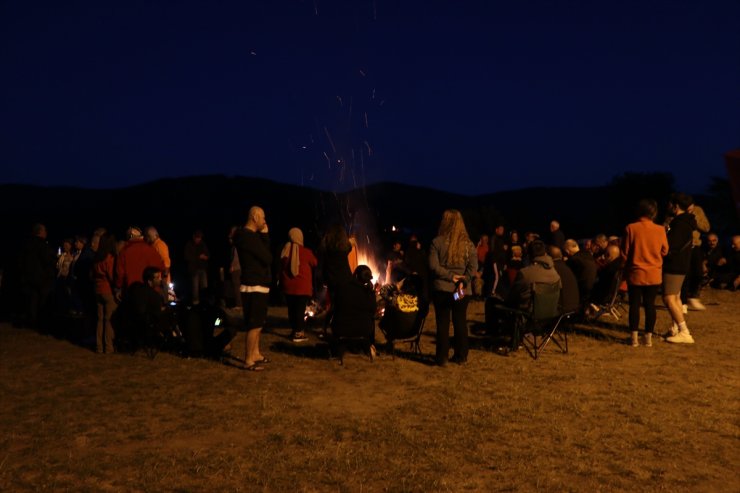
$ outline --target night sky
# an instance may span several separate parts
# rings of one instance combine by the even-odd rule
[[[680,189],[702,192],[712,176],[725,176],[722,154],[740,146],[740,11],[739,1],[513,1],[323,0],[88,2],[5,0],[0,5],[0,182],[114,188],[166,177],[211,174],[261,176],[282,182],[336,190],[382,181],[396,181],[469,194],[534,186],[601,185],[625,171],[673,171]]]

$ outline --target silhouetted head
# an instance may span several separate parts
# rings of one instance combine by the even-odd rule
[[[637,208],[637,216],[641,218],[643,217],[652,220],[654,220],[657,214],[657,202],[652,199],[643,199],[639,201]]]
[[[529,243],[528,249],[530,258],[534,258],[539,257],[546,255],[546,246],[544,242],[538,239],[536,239]]]
[[[373,276],[371,269],[366,265],[358,265],[353,274],[356,280],[358,280],[362,285],[367,286],[372,286],[372,282]]]

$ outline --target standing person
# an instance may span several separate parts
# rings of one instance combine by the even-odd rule
[[[489,252],[489,236],[484,234],[479,239],[478,243],[476,246],[478,266],[472,286],[474,295],[478,298],[484,298],[484,292],[483,267]]]
[[[237,226],[231,226],[227,237],[228,243],[228,254],[226,255],[228,262],[221,269],[221,276],[225,287],[224,292],[224,296],[229,302],[233,299],[233,307],[238,310],[241,310],[241,295],[239,290],[241,274],[241,269],[236,249],[234,245],[234,238],[240,228]],[[228,271],[228,277],[224,274]]]
[[[466,312],[469,299],[468,295],[472,294],[470,285],[473,276],[477,270],[477,254],[475,246],[469,239],[461,213],[457,210],[449,209],[444,212],[437,236],[432,242],[430,248],[429,261],[433,287],[432,299],[435,305],[436,329],[436,361],[438,365],[445,366],[448,360],[449,344],[449,328],[451,316],[455,334],[453,362],[462,363],[467,362],[468,348],[468,340]]]
[[[270,248],[270,243],[264,210],[256,205],[250,208],[245,227],[236,234],[234,240],[241,268],[241,284],[240,288],[246,333],[244,368],[250,371],[260,371],[265,370],[263,364],[269,362],[260,352],[259,344],[261,331],[267,318],[269,291],[271,283],[271,266],[273,258]]]
[[[164,270],[162,271],[163,285],[163,292],[167,295],[169,286],[171,282],[171,276],[170,272],[171,266],[171,258],[170,258],[168,245],[162,240],[156,228],[150,225],[146,230],[145,234],[147,243],[149,243],[159,254],[162,259],[164,266]]]
[[[666,342],[694,344],[694,340],[690,333],[685,320],[680,295],[683,282],[690,269],[692,247],[693,243],[693,231],[697,229],[696,218],[688,210],[693,203],[693,199],[688,195],[681,193],[674,193],[669,202],[669,211],[674,217],[667,226],[667,235],[669,247],[663,266],[663,300],[673,320],[673,324],[666,335]]]
[[[208,261],[210,257],[210,253],[207,246],[203,240],[203,235],[202,231],[198,230],[193,233],[192,239],[187,242],[185,249],[184,256],[188,266],[188,271],[191,281],[191,287],[192,305],[199,305],[201,291],[208,288],[208,278],[207,274],[208,268]]]
[[[308,340],[305,334],[305,311],[307,303],[313,294],[313,277],[312,272],[318,262],[312,251],[304,246],[303,232],[298,228],[291,228],[288,233],[289,240],[284,246],[281,253],[281,261],[280,284],[286,297],[289,321],[292,329],[291,338],[293,342],[304,342]]]
[[[93,261],[93,271],[94,289],[97,306],[96,347],[96,353],[114,353],[114,331],[111,320],[117,307],[117,303],[113,295],[115,258],[116,252],[116,239],[106,232],[99,240],[98,246]]]
[[[565,242],[566,238],[563,231],[560,228],[560,223],[556,220],[552,220],[549,227],[550,233],[550,244],[556,246],[562,250],[560,251],[565,251]]]
[[[709,233],[711,226],[703,208],[693,203],[686,211],[694,216],[698,228],[692,232],[692,243],[690,265],[689,271],[682,288],[681,297],[682,302],[688,309],[700,311],[706,310],[706,308],[700,299],[700,294],[704,273],[704,251],[702,248],[702,234]]]
[[[416,234],[412,234],[409,240],[409,244],[406,250],[405,262],[407,271],[411,274],[419,274],[421,285],[417,294],[421,298],[422,302],[428,304],[429,300],[429,273],[428,256],[426,252],[423,248]]]
[[[137,282],[141,283],[144,281],[143,277],[144,269],[148,267],[155,267],[160,273],[164,268],[164,263],[159,253],[150,245],[145,242],[140,228],[133,226],[128,228],[126,235],[128,240],[122,247],[116,259],[116,272],[115,281],[118,298],[125,296],[125,292],[133,283]]]
[[[663,258],[668,252],[668,242],[664,228],[654,223],[657,212],[657,203],[653,200],[644,199],[639,202],[637,211],[639,219],[626,227],[622,250],[622,255],[626,263],[625,267],[626,279],[628,284],[629,308],[629,324],[631,332],[631,342],[633,347],[639,346],[639,336],[638,329],[640,318],[640,305],[644,306],[645,314],[645,327],[644,344],[648,347],[652,346],[652,337],[656,320],[655,299],[660,289]]]
[[[24,325],[30,328],[39,329],[43,318],[48,314],[48,303],[54,282],[56,261],[54,253],[47,241],[47,228],[42,224],[33,224],[32,235],[23,245],[19,260],[20,282],[24,308],[23,319]]]
[[[349,255],[352,251],[352,245],[343,226],[338,223],[334,223],[328,229],[324,235],[320,247],[321,269],[323,280],[327,287],[327,302],[329,307],[326,314],[324,325],[325,332],[330,323],[333,312],[333,305],[337,287],[349,281],[354,277],[350,265]]]

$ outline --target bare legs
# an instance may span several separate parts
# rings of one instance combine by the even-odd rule
[[[245,341],[246,339],[245,350],[245,362],[246,366],[250,366],[265,359],[260,353],[259,344],[262,327],[247,330]]]
[[[684,322],[684,317],[683,312],[682,303],[680,299],[680,294],[663,294],[663,301],[669,312],[673,320],[677,326]]]

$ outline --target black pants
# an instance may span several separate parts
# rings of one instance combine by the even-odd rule
[[[640,307],[643,306],[645,310],[645,332],[653,334],[656,321],[656,314],[655,301],[660,285],[628,285],[629,307],[629,325],[630,331],[638,331],[640,316]]]
[[[305,310],[310,297],[303,295],[289,295],[285,295],[287,305],[289,322],[292,330],[292,334],[294,335],[305,330]]]
[[[433,291],[433,300],[435,308],[436,327],[436,361],[439,365],[443,365],[448,361],[449,345],[449,326],[451,317],[454,330],[454,357],[458,360],[466,360],[468,353],[468,332],[466,314],[469,297],[467,296],[459,300],[454,300],[452,292]]]

